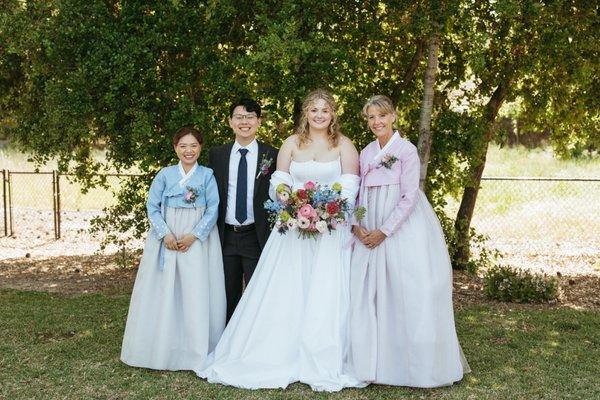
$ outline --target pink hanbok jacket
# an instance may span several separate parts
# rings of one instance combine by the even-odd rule
[[[363,203],[366,190],[369,187],[400,184],[401,198],[393,211],[387,218],[382,226],[378,227],[387,237],[395,233],[410,214],[415,206],[419,191],[420,163],[416,147],[406,139],[402,138],[396,132],[386,147],[381,150],[377,140],[373,141],[360,152],[360,171],[361,181],[358,200],[358,205],[366,206]],[[398,159],[388,168],[382,164],[382,160],[389,156],[394,156]],[[360,225],[355,220],[353,224]]]

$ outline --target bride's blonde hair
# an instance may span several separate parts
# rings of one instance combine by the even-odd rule
[[[339,140],[342,134],[337,119],[337,105],[331,93],[323,89],[318,89],[309,93],[302,104],[302,113],[295,133],[299,136],[299,147],[302,147],[310,141],[309,136],[308,112],[314,102],[320,99],[324,100],[330,109],[332,114],[332,118],[328,128],[328,140],[331,147],[334,148],[338,146]]]

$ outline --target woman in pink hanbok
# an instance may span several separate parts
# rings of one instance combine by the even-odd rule
[[[355,222],[352,230],[356,238],[351,265],[351,311],[350,328],[352,361],[357,378],[372,383],[417,387],[434,387],[448,385],[461,380],[469,368],[463,355],[456,335],[452,301],[452,271],[447,249],[439,221],[423,192],[419,188],[420,163],[416,147],[392,128],[397,115],[390,99],[384,96],[374,96],[364,105],[363,112],[376,139],[364,148],[360,155],[360,169],[361,181],[358,203],[367,209],[364,218]]]

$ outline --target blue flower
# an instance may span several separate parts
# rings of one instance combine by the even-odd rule
[[[267,200],[266,202],[265,200],[264,206],[265,210],[269,212],[269,213],[273,213],[277,214],[284,208],[283,205],[279,202],[271,200]]]

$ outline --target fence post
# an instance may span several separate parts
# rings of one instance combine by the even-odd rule
[[[54,234],[56,240],[57,238],[57,217],[56,219],[57,214],[56,193],[56,171],[52,171],[52,190],[53,212],[53,220]]]
[[[52,173],[53,198],[54,225],[55,239],[59,239],[61,236],[61,219],[60,212],[61,214],[60,205],[60,191],[59,174],[55,169]]]
[[[57,215],[57,239],[61,239],[61,201],[60,180],[60,176],[57,171],[56,180],[56,193]]]
[[[7,180],[6,180],[8,196],[8,206],[9,224],[9,228],[10,236],[14,236],[13,223],[12,197],[11,178],[11,173],[9,169],[7,172]]]
[[[4,236],[8,236],[8,220],[7,199],[7,170],[3,168],[2,172],[2,176],[3,198],[3,208],[4,228]]]

